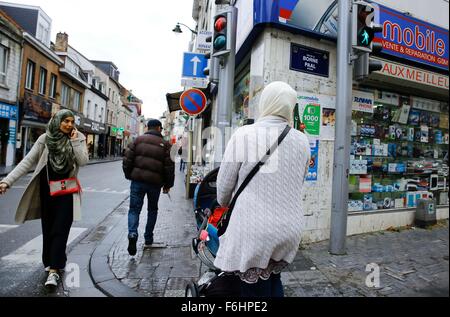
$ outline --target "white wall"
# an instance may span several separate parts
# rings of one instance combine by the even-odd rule
[[[90,119],[101,123],[105,123],[106,111],[107,101],[102,98],[95,93],[90,90],[86,90],[84,99],[85,103],[83,113],[86,117]],[[95,113],[95,105],[97,105],[97,113]]]
[[[43,43],[48,47],[50,47],[51,41],[52,21],[50,17],[41,10],[40,9],[39,13],[37,25],[37,31],[36,35],[37,39],[41,41]],[[42,26],[42,29],[39,27]]]
[[[4,46],[9,49],[8,55],[6,85],[4,86],[0,86],[0,98],[13,104],[16,104],[17,98],[19,80],[20,80],[21,54],[22,49],[20,45],[14,41],[10,40],[5,34],[0,33],[0,43]]]
[[[91,90],[86,88],[84,98],[83,113],[86,117],[94,121],[105,123],[106,117],[107,101]],[[76,63],[77,63],[84,73],[88,73],[89,77],[88,80],[88,84],[91,85],[93,84],[93,78],[98,76],[95,75],[101,73],[101,71],[85,57],[73,48],[69,46],[68,51],[68,56]],[[106,94],[106,82],[102,82],[105,88],[103,92]],[[102,77],[104,81],[107,77],[106,74],[105,73]],[[99,110],[95,113],[95,105],[97,105]],[[96,79],[99,81],[99,78]]]
[[[336,96],[336,47],[334,43],[316,40],[306,37],[274,29],[267,29],[256,42],[252,51],[250,97],[250,117],[255,119],[259,117],[258,109],[259,97],[265,86],[274,81],[282,80],[288,83],[299,93],[305,92],[314,94]],[[329,231],[331,211],[331,199],[330,190],[332,186],[334,141],[321,140],[319,151],[319,174],[317,182],[305,182],[304,192],[301,198],[303,202],[303,213],[305,217],[305,231],[303,235],[305,240],[312,241],[322,240]],[[326,78],[290,70],[290,57],[291,43],[294,43],[330,52],[329,78]]]
[[[119,116],[120,111],[122,111],[121,106],[122,104],[120,100],[120,90],[116,83],[111,79],[108,76],[108,81],[106,87],[106,94],[109,98],[109,101],[107,103],[107,109],[108,109],[113,112],[113,116],[112,125],[116,126],[117,127],[124,127],[123,125],[121,126],[118,124]]]

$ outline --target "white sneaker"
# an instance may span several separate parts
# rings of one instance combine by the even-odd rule
[[[59,283],[60,278],[59,274],[55,273],[50,273],[48,276],[47,281],[45,283],[45,287],[50,288],[56,288],[58,285],[58,281]]]

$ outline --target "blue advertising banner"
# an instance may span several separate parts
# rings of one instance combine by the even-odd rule
[[[270,23],[293,32],[305,34],[319,38],[336,39],[338,28],[338,12],[337,1],[332,0],[238,0],[237,4],[239,8],[237,49],[240,49],[257,25]],[[383,25],[384,31],[376,36],[375,41],[382,43],[383,47],[382,53],[445,70],[448,70],[449,54],[448,30],[417,19],[381,5],[371,2],[371,4],[377,7],[376,23]]]
[[[308,173],[306,176],[306,181],[317,181],[318,179],[318,165],[319,149],[319,145],[320,141],[318,140],[310,140],[311,153],[311,157],[308,168]]]
[[[290,69],[293,70],[306,73],[323,77],[329,77],[329,52],[324,51],[292,43],[291,42],[291,54]]]
[[[310,33],[314,33],[335,38],[337,37],[337,6],[336,1],[332,0],[254,0],[255,24],[264,23],[271,23],[282,24],[292,28],[299,29]]]
[[[379,15],[377,23],[383,26],[383,32],[377,35],[374,41],[383,44],[383,53],[421,63],[447,70],[449,65],[449,53],[448,30],[436,26],[411,17],[386,7],[374,4],[379,7]]]
[[[0,102],[0,118],[7,119],[9,120],[9,135],[8,144],[15,145],[16,141],[16,134],[18,117],[17,106],[11,105],[4,103]]]

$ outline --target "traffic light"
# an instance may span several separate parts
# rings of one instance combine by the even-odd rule
[[[371,58],[369,53],[363,53],[355,61],[353,71],[354,69],[354,80],[361,81],[369,77],[372,72],[382,70],[383,66],[382,62]],[[373,43],[372,50],[373,53],[376,53],[382,50],[382,44],[378,43]]]
[[[233,41],[232,22],[232,15],[230,11],[218,14],[214,18],[213,32],[212,43],[212,56],[216,57],[229,54],[231,50],[231,45]]]
[[[207,67],[203,70],[203,74],[208,77],[210,82],[216,82],[216,84],[219,80],[219,67],[220,67],[218,58],[212,57],[211,56],[211,52],[209,52],[205,54],[205,58],[210,61],[209,62],[208,67]]]
[[[352,45],[354,49],[370,53],[373,47],[373,40],[376,33],[382,32],[383,29],[382,26],[374,23],[375,13],[375,6],[364,1],[357,1],[353,3],[352,22]]]

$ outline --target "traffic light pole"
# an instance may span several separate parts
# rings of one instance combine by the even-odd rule
[[[216,61],[220,61],[219,84],[217,100],[218,98],[217,119],[217,126],[220,131],[221,136],[219,139],[223,143],[219,145],[221,152],[216,154],[220,156],[215,161],[217,166],[222,160],[226,145],[226,131],[231,125],[231,119],[234,91],[235,70],[236,50],[237,15],[237,8],[230,6],[226,10],[232,10],[232,17],[231,21],[228,21],[233,36],[227,39],[231,45],[230,53],[224,56],[218,57]]]
[[[352,31],[352,20],[351,16],[352,4],[352,0],[339,0],[339,7],[337,69],[337,93],[336,116],[336,133],[334,155],[334,164],[332,194],[332,206],[331,221],[330,244],[329,252],[334,255],[342,255],[346,254],[346,238],[347,232],[348,210],[349,170],[351,134],[352,92],[352,43],[351,39]]]

